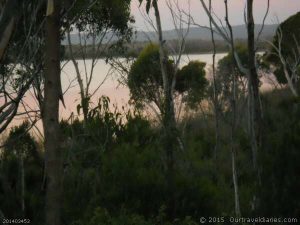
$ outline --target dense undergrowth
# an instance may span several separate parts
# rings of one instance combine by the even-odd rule
[[[76,225],[134,225],[171,224],[190,225],[199,224],[200,217],[227,217],[234,216],[234,193],[232,181],[229,128],[225,121],[220,128],[221,137],[216,159],[214,156],[215,140],[214,120],[212,115],[198,115],[188,119],[183,119],[180,126],[185,151],[177,151],[175,157],[175,216],[171,216],[167,207],[168,191],[166,180],[165,154],[161,146],[161,132],[159,127],[154,126],[138,112],[126,112],[110,111],[107,103],[108,99],[103,98],[95,109],[90,111],[88,124],[84,125],[80,120],[61,122],[65,140],[63,148],[64,164],[63,224]],[[242,216],[257,215],[283,217],[295,217],[300,215],[300,107],[299,100],[291,97],[285,89],[263,94],[264,122],[263,140],[259,153],[259,159],[261,183],[258,188],[254,186],[250,147],[246,131],[240,128],[237,137],[237,166]],[[25,123],[11,131],[1,155],[0,168],[0,202],[2,213],[7,218],[29,218],[34,225],[43,224],[45,186],[43,161],[45,156],[33,138],[28,134],[23,134],[28,125]],[[254,191],[259,199],[258,208],[254,211],[250,208]],[[24,207],[22,211],[22,199],[24,199]]]

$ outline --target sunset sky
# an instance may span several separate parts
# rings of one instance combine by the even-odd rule
[[[270,0],[270,5],[271,3],[269,15],[266,22],[268,24],[277,23],[277,20],[282,21],[299,11],[300,11],[300,0]],[[190,11],[196,22],[202,25],[208,25],[208,20],[203,10],[199,0],[178,0],[182,8],[187,12],[189,8],[188,6],[190,1]],[[229,0],[230,21],[234,25],[239,25],[244,23],[244,12],[245,0]],[[173,29],[172,19],[171,19],[169,10],[166,6],[166,0],[158,0],[161,11],[163,28],[164,30]],[[149,30],[145,24],[145,21],[141,15],[139,11],[139,6],[138,0],[133,0],[131,8],[136,21],[135,27],[139,30]],[[254,0],[255,16],[256,23],[261,23],[266,11],[267,4],[267,0]],[[224,18],[224,0],[213,0],[213,7],[216,14],[222,19]],[[141,7],[140,9],[144,10],[145,7]]]

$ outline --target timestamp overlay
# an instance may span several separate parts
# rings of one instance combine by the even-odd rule
[[[22,218],[4,218],[1,220],[1,224],[7,225],[14,224],[30,224],[31,222],[31,220],[30,219]]]
[[[199,220],[200,224],[217,224],[224,223],[228,224],[228,223],[232,224],[251,223],[264,223],[268,224],[268,223],[272,224],[276,224],[276,223],[280,224],[284,223],[285,224],[298,224],[299,221],[300,223],[300,218],[290,217],[227,217],[229,216],[224,217],[220,216],[222,217],[201,217]]]

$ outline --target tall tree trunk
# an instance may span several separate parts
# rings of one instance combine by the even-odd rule
[[[13,16],[10,20],[10,21],[5,28],[5,29],[1,37],[0,44],[0,62],[2,58],[8,45],[10,39],[12,35],[14,29],[15,19]]]
[[[241,216],[240,204],[239,197],[239,190],[237,173],[236,160],[236,142],[237,114],[237,92],[236,94],[237,86],[237,77],[235,73],[235,68],[232,64],[232,97],[231,106],[232,110],[231,131],[231,148],[232,170],[232,174],[234,189],[235,210],[235,214],[237,217]],[[239,69],[241,69],[238,64],[238,59],[239,59],[235,54],[234,40],[232,27],[229,21],[228,11],[228,0],[224,0],[225,6],[226,15],[225,16],[225,20],[229,30],[230,36],[230,45],[232,53],[232,62],[236,63]]]
[[[18,12],[20,8],[20,4],[19,1],[15,0],[8,0],[2,2],[0,8],[0,31],[1,29],[0,36],[0,62],[5,52],[13,33],[15,26],[15,25],[19,18],[19,14]]]
[[[236,217],[240,217],[241,215],[240,205],[239,196],[239,191],[238,180],[236,166],[236,153],[235,148],[232,148],[231,156],[232,160],[232,173],[234,189],[235,208],[235,215]]]
[[[48,3],[46,19],[46,32],[45,43],[46,47],[45,68],[45,96],[43,110],[43,120],[45,139],[46,167],[47,180],[46,201],[46,225],[61,225],[61,208],[62,186],[62,158],[60,146],[59,110],[59,100],[61,92],[60,79],[60,10],[61,0],[48,0]]]
[[[213,46],[213,62],[212,66],[213,84],[213,101],[215,116],[215,141],[214,158],[217,159],[217,156],[219,144],[219,120],[219,103],[217,86],[216,81],[216,66],[215,68],[216,60],[216,46],[213,27],[212,20],[212,19],[210,16],[210,24],[211,38]],[[210,0],[209,3],[209,10],[211,14],[212,12],[212,0]]]
[[[232,168],[232,174],[234,189],[235,210],[235,216],[240,218],[241,214],[239,196],[239,191],[238,180],[236,162],[236,149],[237,151],[236,144],[236,140],[237,116],[237,106],[236,95],[237,97],[236,91],[237,87],[236,80],[236,76],[235,71],[233,66],[232,71],[232,101],[231,105],[232,109],[231,133],[231,148]]]
[[[248,42],[248,53],[249,81],[249,97],[250,99],[249,104],[250,132],[251,144],[253,160],[253,168],[254,190],[252,204],[252,210],[255,216],[258,205],[257,193],[259,189],[260,182],[260,170],[258,164],[258,157],[257,155],[258,149],[261,143],[262,133],[262,110],[260,102],[259,89],[259,80],[257,70],[256,61],[255,38],[255,31],[254,33],[255,26],[253,14],[253,0],[247,0],[247,20]]]
[[[21,203],[22,215],[25,216],[25,179],[24,162],[24,154],[21,150],[19,153],[20,172],[21,186]]]
[[[262,111],[260,102],[259,89],[259,81],[256,64],[255,36],[255,32],[254,31],[255,27],[253,13],[253,0],[247,0],[247,20],[248,42],[248,56],[249,78],[250,88],[249,93],[251,101],[250,107],[252,112],[250,114],[253,119],[252,124],[252,137],[253,163],[255,170],[257,166],[257,148],[260,142],[261,133],[262,119]]]
[[[159,41],[160,62],[162,73],[164,92],[164,110],[162,114],[162,117],[164,129],[164,148],[166,153],[167,161],[167,179],[168,185],[169,199],[168,208],[172,217],[174,216],[175,210],[174,185],[174,152],[176,147],[175,145],[177,138],[177,132],[175,115],[174,104],[172,93],[171,82],[170,74],[168,74],[167,66],[168,58],[165,52],[164,47],[164,43],[161,22],[160,18],[160,14],[157,3],[157,0],[153,0],[153,5],[157,26]]]

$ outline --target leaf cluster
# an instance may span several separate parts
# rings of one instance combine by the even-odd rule
[[[136,103],[153,102],[159,107],[162,105],[163,99],[163,82],[160,61],[159,47],[155,44],[150,44],[144,48],[137,59],[132,66],[128,78],[128,86],[130,90],[131,97]],[[176,77],[175,91],[184,97],[185,102],[192,106],[197,104],[204,96],[207,81],[205,77],[205,65],[207,64],[197,61],[191,61],[181,69],[175,72],[175,66],[173,61],[170,58],[167,63],[167,72],[169,80],[169,84],[171,84],[174,76]]]
[[[282,57],[286,60],[287,64],[292,65],[300,58],[300,11],[294,15],[290,17],[279,25],[277,29],[276,33],[273,39],[272,45],[268,53],[264,57],[264,61],[266,65],[270,67],[273,66],[275,67],[274,75],[276,76],[278,82],[286,85],[287,81],[285,77],[282,63],[274,46],[277,48],[280,47]],[[300,66],[298,62],[298,71],[300,71]],[[287,68],[288,70],[291,68]]]
[[[74,21],[74,26],[80,31],[87,31],[87,32],[92,30],[99,33],[106,29],[110,29],[118,32],[124,34],[129,29],[128,22],[134,22],[134,21],[130,14],[130,4],[131,0],[98,0],[94,2],[83,0],[77,0],[72,8],[68,14],[67,21]]]

